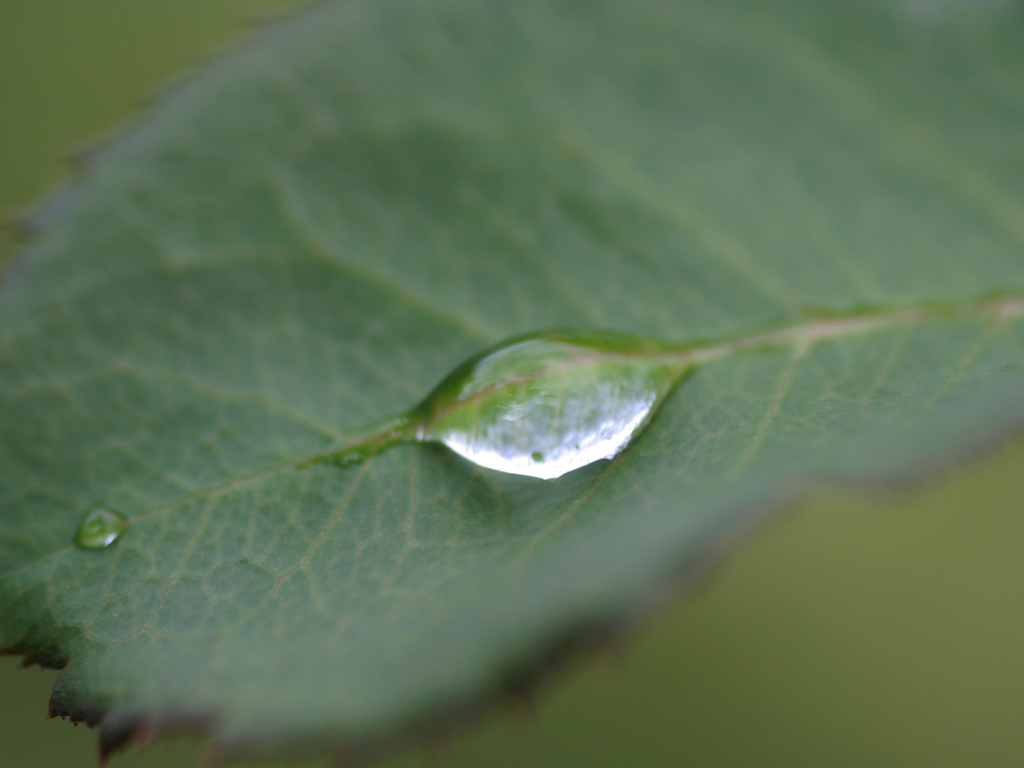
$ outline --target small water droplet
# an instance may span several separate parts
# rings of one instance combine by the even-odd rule
[[[438,441],[478,465],[510,473],[550,479],[621,452],[644,426],[669,389],[685,373],[678,360],[660,345],[642,337],[592,332],[546,332],[514,338],[480,353],[453,371],[409,416],[419,421],[416,438],[423,441]]]
[[[103,507],[95,507],[84,513],[75,537],[75,544],[86,549],[102,549],[114,543],[130,526],[130,522],[124,517]]]

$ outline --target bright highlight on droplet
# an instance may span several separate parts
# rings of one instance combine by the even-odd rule
[[[419,421],[416,440],[441,442],[460,455],[482,467],[550,480],[596,461],[616,457],[646,424],[655,408],[682,373],[680,363],[652,341],[639,337],[615,334],[550,332],[515,338],[483,352],[454,370],[411,415]]]
[[[123,516],[102,507],[95,507],[84,514],[75,537],[75,545],[87,549],[102,549],[114,543],[130,526],[130,522]]]

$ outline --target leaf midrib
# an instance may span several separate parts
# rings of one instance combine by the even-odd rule
[[[937,322],[987,318],[1000,327],[1024,318],[1024,296],[1002,295],[963,302],[927,303],[912,307],[875,309],[831,314],[802,322],[783,324],[721,341],[706,341],[667,345],[669,351],[625,353],[617,353],[631,359],[662,359],[675,364],[681,372],[688,372],[704,363],[742,354],[789,346],[794,347],[796,359],[802,358],[812,346],[821,341]],[[395,431],[396,425],[409,426],[405,416],[381,420],[365,430],[352,432],[359,437],[333,448],[277,464],[200,490],[135,515],[130,519],[134,523],[275,474],[330,459],[382,440]],[[73,543],[37,556],[11,569],[0,572],[0,578],[8,577],[46,560],[74,549]]]

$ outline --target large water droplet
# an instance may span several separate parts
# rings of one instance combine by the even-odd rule
[[[598,460],[616,457],[645,425],[653,411],[683,371],[678,356],[670,355],[664,347],[641,337],[614,334],[575,332],[549,332],[517,337],[482,352],[453,371],[413,413],[419,424],[416,439],[439,441],[476,464],[501,471],[547,479],[555,478]]]
[[[86,549],[101,549],[107,547],[119,538],[130,526],[130,522],[123,516],[102,507],[95,507],[83,514],[75,539],[75,544]]]

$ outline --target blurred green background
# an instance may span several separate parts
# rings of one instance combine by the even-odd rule
[[[390,768],[478,766],[757,766],[1019,766],[1024,764],[1024,483],[1024,445],[1019,442],[911,489],[884,495],[853,489],[821,490],[737,548],[712,574],[646,625],[617,653],[581,659],[550,681],[533,704],[504,707],[464,733],[394,758]],[[26,208],[69,174],[67,158],[130,118],[173,77],[241,35],[250,23],[298,2],[291,0],[176,0],[172,4],[129,0],[0,0],[0,213]],[[0,657],[0,766],[97,766],[95,737],[87,728],[45,719],[47,697],[56,672],[19,669],[18,659]],[[203,751],[198,743],[181,739],[113,758],[115,768],[153,768],[195,765]],[[10,255],[17,244],[0,234],[0,260]]]

